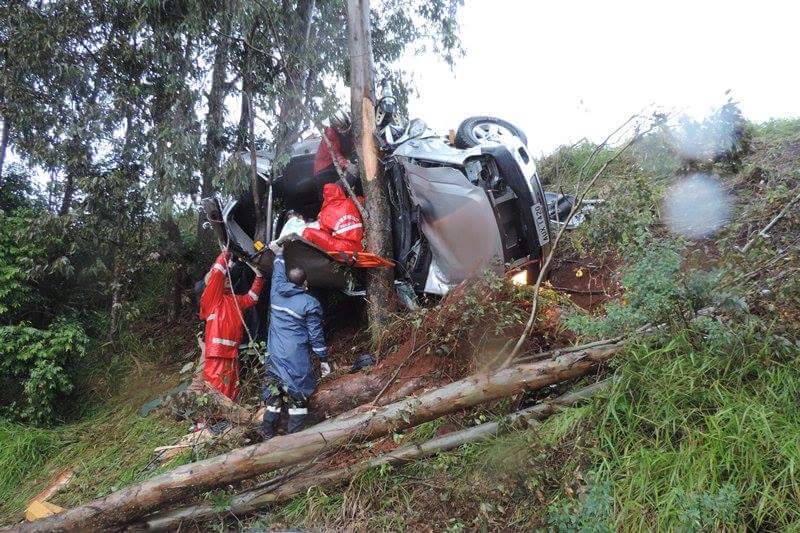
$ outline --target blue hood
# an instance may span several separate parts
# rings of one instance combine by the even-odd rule
[[[319,301],[306,291],[303,287],[291,283],[286,277],[284,259],[279,256],[274,260],[270,301],[270,321],[269,325],[267,371],[281,382],[292,396],[306,398],[312,394],[316,387],[316,380],[311,363],[310,357],[311,351],[321,360],[325,360],[327,355],[322,324],[322,309]]]
[[[284,297],[290,297],[307,292],[304,287],[294,284],[287,280],[285,283],[278,283],[276,288],[276,292],[280,295]]]

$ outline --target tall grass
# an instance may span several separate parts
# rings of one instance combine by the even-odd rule
[[[688,330],[681,331],[660,349],[642,345],[634,347],[618,370],[619,380],[602,410],[597,432],[598,479],[612,480],[615,505],[614,522],[618,529],[703,529],[725,527],[757,529],[796,528],[800,525],[800,489],[795,470],[800,461],[800,413],[796,407],[800,392],[800,354],[784,350],[754,328],[739,324],[722,335]]]
[[[10,502],[14,500],[25,480],[38,474],[40,469],[49,459],[60,451],[62,443],[59,433],[53,430],[36,428],[0,421],[0,502]]]
[[[65,468],[74,468],[75,476],[66,489],[50,500],[67,508],[101,496],[115,489],[157,474],[160,470],[152,467],[153,449],[158,446],[170,444],[187,430],[184,426],[164,416],[139,417],[138,410],[143,403],[174,385],[174,379],[156,379],[159,374],[157,367],[150,366],[129,373],[126,387],[101,406],[97,406],[81,421],[50,429],[43,429],[0,422],[0,523],[10,523],[18,519],[30,499],[47,485],[56,473]],[[174,467],[185,456],[162,468]]]

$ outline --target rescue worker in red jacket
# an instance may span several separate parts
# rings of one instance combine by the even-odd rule
[[[323,204],[318,218],[319,230],[308,226],[303,232],[303,237],[327,251],[359,252],[363,250],[362,240],[364,235],[363,225],[361,215],[353,200],[345,192],[342,186],[337,183],[326,183],[323,188]]]
[[[334,165],[334,158],[344,174],[358,175],[357,167],[348,159],[354,154],[354,148],[352,134],[352,122],[349,115],[343,111],[338,111],[330,120],[330,126],[324,129],[323,136],[329,140],[332,150],[328,149],[328,144],[323,138],[320,143],[315,158],[313,170],[316,183],[332,183],[340,178]]]
[[[262,275],[258,269],[251,266],[256,275],[248,293],[243,295],[232,294],[228,273],[230,252],[223,250],[218,257],[206,277],[206,286],[200,300],[200,318],[206,322],[205,331],[205,354],[203,374],[205,380],[231,400],[235,400],[238,392],[238,348],[244,332],[243,311],[257,303],[264,283]]]

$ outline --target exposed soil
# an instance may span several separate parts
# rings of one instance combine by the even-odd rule
[[[524,319],[529,314],[531,304],[530,293],[505,283],[493,286],[483,281],[462,284],[451,292],[440,305],[397,320],[389,327],[381,340],[376,365],[352,374],[344,373],[324,381],[311,399],[310,410],[316,416],[333,416],[362,405],[380,405],[393,402],[425,389],[454,381],[474,372],[487,370],[499,366],[510,351],[510,342],[518,338],[524,327]],[[558,312],[544,305],[539,323],[523,346],[522,353],[533,353],[551,348],[557,340]],[[357,337],[336,340],[340,354],[347,354],[348,342],[356,341]],[[338,359],[340,372],[346,372],[352,361]],[[358,354],[349,349],[353,356]]]
[[[549,280],[555,290],[567,294],[575,304],[587,310],[594,310],[611,300],[620,296],[620,286],[617,276],[617,270],[621,263],[621,259],[614,257],[597,258],[591,257],[585,257],[574,259],[559,259],[551,270]]]

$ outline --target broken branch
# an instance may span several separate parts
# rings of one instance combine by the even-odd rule
[[[776,216],[762,229],[749,240],[741,250],[742,253],[746,253],[755,243],[759,238],[763,238],[767,236],[767,232],[777,223],[800,198],[800,192],[794,198],[790,200]]]
[[[588,350],[566,355],[556,359],[518,365],[493,372],[474,375],[421,395],[355,415],[345,415],[326,423],[323,430],[313,427],[297,433],[277,437],[262,443],[241,448],[212,458],[182,466],[143,482],[137,483],[99,499],[36,522],[22,525],[20,531],[42,531],[111,528],[137,520],[169,504],[213,488],[237,482],[305,461],[327,450],[352,442],[362,442],[378,438],[400,429],[412,427],[447,414],[487,402],[585,375],[612,357],[618,351],[614,347]]]
[[[533,291],[532,309],[525,327],[512,351],[500,367],[507,367],[517,356],[525,341],[532,331],[538,309],[539,299],[539,290],[558,245],[567,227],[575,215],[580,209],[586,196],[599,177],[604,174],[609,165],[613,162],[635,142],[651,129],[644,132],[637,132],[631,139],[600,167],[577,197],[575,202],[566,219],[560,228],[540,269]],[[607,144],[611,137],[618,132],[635,118],[635,116],[629,119],[601,143],[601,147]]]
[[[395,465],[426,457],[436,453],[453,449],[464,444],[483,440],[546,418],[566,407],[576,405],[608,387],[610,380],[605,380],[582,388],[578,390],[503,417],[498,421],[489,422],[444,435],[420,444],[411,444],[356,464],[328,471],[308,473],[277,485],[270,480],[266,485],[245,491],[233,497],[228,506],[227,512],[237,516],[249,513],[271,504],[286,501],[316,486],[337,484],[367,470],[385,465]],[[141,525],[148,530],[174,530],[186,521],[200,521],[217,515],[220,511],[212,503],[204,503],[162,513],[151,517]]]

